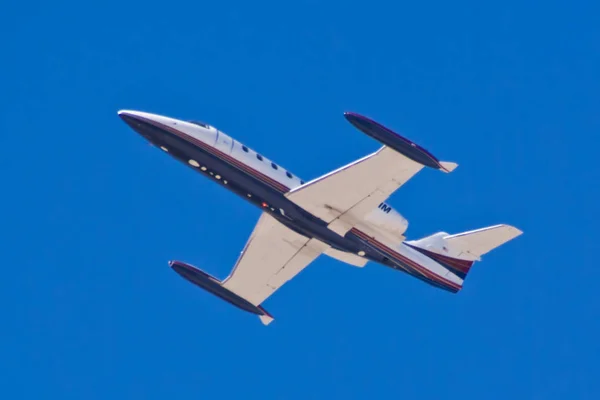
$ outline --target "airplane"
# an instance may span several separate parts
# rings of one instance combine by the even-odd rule
[[[156,147],[259,208],[263,211],[230,275],[222,281],[187,263],[180,261],[169,261],[170,267],[185,279],[243,310],[258,316],[265,326],[275,319],[262,306],[263,302],[322,254],[357,267],[363,267],[370,261],[404,272],[433,286],[454,293],[459,292],[473,264],[489,251],[522,234],[518,228],[503,224],[456,234],[441,232],[416,240],[406,240],[407,220],[387,203],[387,198],[424,167],[449,173],[457,167],[457,163],[440,161],[425,149],[369,118],[353,112],[343,114],[354,127],[383,144],[379,150],[320,177],[306,182],[288,170],[207,123],[191,120],[182,120],[140,111],[122,110],[117,113],[125,123]]]

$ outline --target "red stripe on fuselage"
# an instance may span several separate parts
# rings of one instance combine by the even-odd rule
[[[451,267],[463,273],[467,274],[474,263],[474,261],[468,260],[463,260],[447,256],[432,252],[428,250],[418,248],[416,249],[422,252],[427,256],[439,262],[447,264]]]
[[[379,249],[405,263],[409,266],[413,268],[422,275],[430,279],[459,290],[461,286],[438,275],[423,266],[395,251],[384,244],[378,241],[359,230],[353,227],[350,232],[351,232],[358,236],[362,239],[373,245]]]

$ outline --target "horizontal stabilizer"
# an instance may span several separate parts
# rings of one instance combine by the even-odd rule
[[[460,278],[464,280],[469,272],[474,262],[481,260],[481,256],[487,253],[497,247],[522,234],[520,230],[508,225],[498,225],[484,228],[452,235],[444,232],[440,232],[421,239],[405,242],[406,245],[424,254],[449,270]]]
[[[465,232],[444,237],[444,240],[454,249],[459,250],[464,253],[469,254],[474,260],[478,260],[481,256],[522,234],[522,231],[512,226],[502,224],[476,230]]]

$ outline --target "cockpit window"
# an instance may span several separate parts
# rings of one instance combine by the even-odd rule
[[[210,127],[209,125],[200,121],[195,121],[191,120],[193,121],[188,121],[191,123],[197,125],[206,129],[209,129]]]

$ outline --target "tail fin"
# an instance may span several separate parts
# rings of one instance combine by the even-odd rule
[[[474,262],[481,260],[481,256],[522,234],[522,231],[514,227],[507,225],[497,225],[452,235],[444,232],[440,232],[422,239],[408,242],[407,244],[433,259],[444,266],[463,279],[465,278]]]
[[[498,225],[461,233],[444,237],[449,246],[459,252],[457,258],[479,261],[483,255],[522,234],[522,231],[514,227],[507,225]]]

